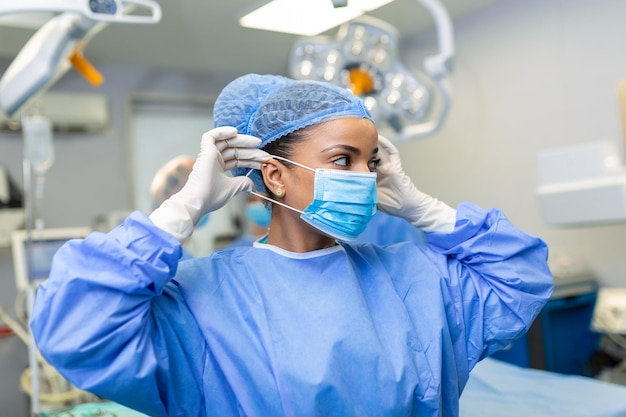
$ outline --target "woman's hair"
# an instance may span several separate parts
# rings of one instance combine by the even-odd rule
[[[307,140],[311,136],[309,131],[315,126],[307,126],[283,136],[277,140],[269,143],[262,148],[262,150],[273,156],[277,156],[288,159],[291,159],[295,147],[299,144]],[[263,178],[263,182],[265,186],[266,192],[271,198],[275,198],[275,197]],[[281,159],[279,162],[287,167],[287,168],[292,169],[295,165]]]

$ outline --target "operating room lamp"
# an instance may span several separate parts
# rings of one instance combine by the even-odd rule
[[[90,19],[96,21],[126,23],[158,23],[161,18],[161,10],[159,5],[153,0],[50,0],[46,1],[38,0],[20,0],[18,1],[12,1],[11,4],[4,4],[0,5],[0,15],[7,14],[42,12],[71,12],[81,14]],[[139,6],[148,10],[151,14],[129,13],[126,9],[130,6],[137,7]]]
[[[396,142],[404,142],[432,134],[441,127],[448,113],[450,102],[450,90],[447,80],[452,68],[454,50],[452,25],[446,10],[438,0],[417,0],[430,11],[436,23],[439,47],[438,54],[425,58],[424,69],[431,82],[427,83],[415,72],[406,67],[400,60],[398,50],[398,34],[394,27],[380,20],[365,16],[354,19],[341,27],[336,37],[315,37],[303,38],[295,42],[292,48],[289,65],[290,74],[293,78],[326,81],[348,88],[362,98],[377,123],[384,125],[390,139]],[[436,97],[440,98],[438,114],[427,119]]]
[[[97,85],[102,82],[102,77],[82,55],[82,51],[89,40],[109,23],[124,23],[147,24],[160,22],[161,10],[158,4],[151,0],[17,0],[0,2],[0,15],[49,12],[60,12],[41,27],[31,38],[18,54],[0,79],[0,110],[9,116],[14,115],[30,101],[53,85],[72,65],[93,84]],[[144,14],[147,9],[150,14]]]

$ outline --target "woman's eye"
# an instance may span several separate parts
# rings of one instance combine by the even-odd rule
[[[380,159],[376,159],[369,162],[369,170],[373,172],[377,170],[378,166],[379,165],[381,160]]]
[[[339,158],[334,160],[333,162],[335,165],[344,166],[348,166],[349,162],[349,161],[348,157],[341,157]]]

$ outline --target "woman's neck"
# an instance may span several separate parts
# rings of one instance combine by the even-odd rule
[[[267,243],[291,252],[303,253],[335,246],[336,240],[321,233],[316,229],[309,225],[300,218],[300,214],[276,205],[274,205]]]

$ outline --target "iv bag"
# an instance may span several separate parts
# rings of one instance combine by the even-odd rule
[[[34,172],[40,174],[45,173],[52,165],[54,161],[54,154],[52,125],[49,119],[40,115],[32,115],[30,116],[24,116],[22,120],[24,147],[23,145],[24,158],[30,161],[31,166]]]

